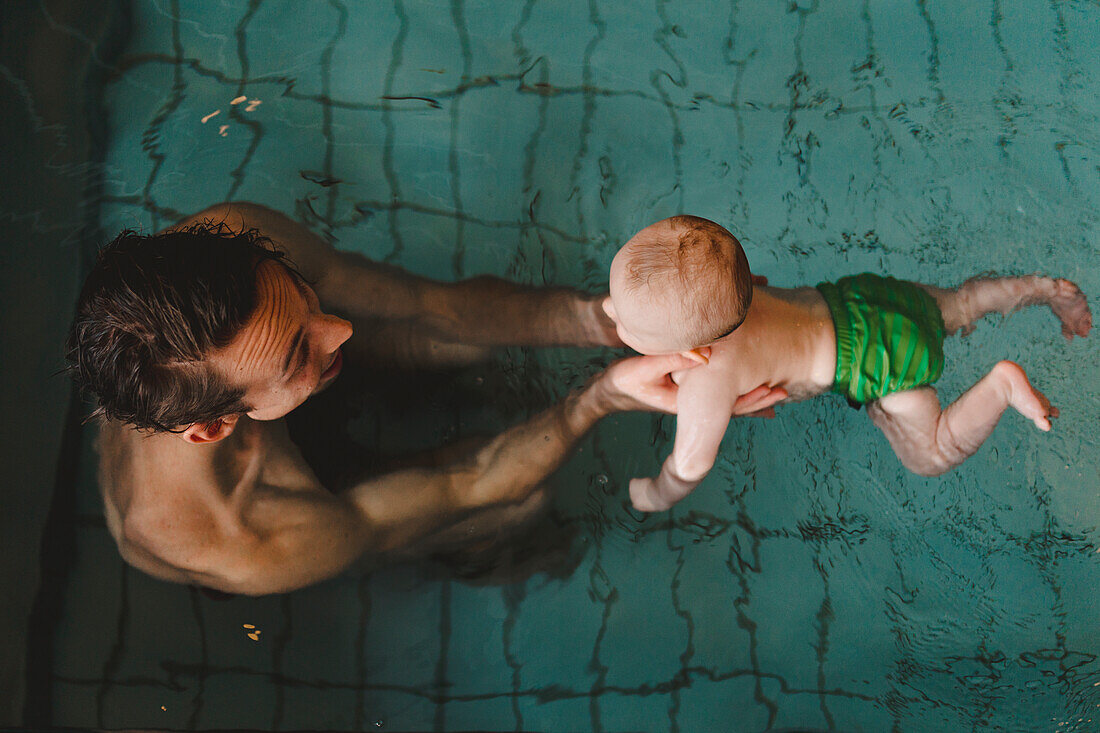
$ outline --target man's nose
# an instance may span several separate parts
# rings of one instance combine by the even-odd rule
[[[323,314],[321,318],[322,341],[326,352],[332,352],[349,339],[353,330],[350,322],[339,317],[327,314]]]

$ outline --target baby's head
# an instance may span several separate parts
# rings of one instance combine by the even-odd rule
[[[657,354],[687,352],[712,343],[732,332],[744,319],[751,300],[752,288],[747,260],[739,242],[729,231],[714,222],[698,217],[682,215],[660,221],[640,231],[621,248],[612,262],[610,276],[610,297],[603,303],[607,314],[616,323],[619,336],[626,345],[643,354]]]

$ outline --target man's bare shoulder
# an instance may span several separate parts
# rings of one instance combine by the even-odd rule
[[[270,210],[260,205],[248,202],[221,202],[208,207],[181,220],[163,230],[165,232],[184,229],[200,223],[211,222],[215,224],[222,223],[234,230],[239,230],[256,226],[256,219],[264,219]]]
[[[102,425],[98,444],[100,455],[99,478],[108,526],[126,560],[155,575],[171,579],[181,571],[200,574],[209,564],[215,564],[226,545],[241,547],[256,539],[246,519],[256,496],[268,487],[317,491],[320,486],[287,436],[283,421],[258,422],[244,419],[232,435],[216,443],[193,445],[169,434],[151,435],[112,421]]]

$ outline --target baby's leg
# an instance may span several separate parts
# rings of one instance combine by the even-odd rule
[[[1049,418],[1058,414],[1044,395],[1031,386],[1022,368],[1010,361],[1002,361],[957,400],[942,411],[934,388],[924,387],[889,394],[867,406],[868,414],[885,435],[901,462],[914,473],[925,476],[939,475],[960,464],[977,450],[989,436],[1007,407],[1011,406],[1034,423],[1040,430],[1047,431],[1051,428]]]
[[[1063,335],[1069,340],[1075,335],[1084,337],[1088,334],[1092,321],[1091,313],[1084,295],[1075,284],[1067,280],[1035,275],[1035,276],[993,278],[979,277],[966,281],[957,289],[945,289],[917,283],[935,298],[944,318],[947,334],[961,330],[963,336],[973,330],[975,321],[988,313],[999,312],[1005,315],[1026,306],[1046,304],[1061,321]]]

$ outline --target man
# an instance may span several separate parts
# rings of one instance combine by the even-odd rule
[[[450,463],[412,468],[366,479],[337,495],[325,489],[289,437],[283,417],[336,378],[345,359],[425,366],[470,363],[492,345],[621,345],[595,297],[561,289],[525,289],[489,276],[449,284],[423,279],[334,248],[283,215],[252,203],[216,205],[151,238],[125,232],[102,252],[84,288],[69,341],[77,377],[100,400],[99,476],[108,526],[125,561],[158,578],[253,595],[288,591],[334,576],[363,556],[426,546],[457,537],[474,538],[534,511],[544,500],[541,482],[563,462],[571,448],[602,416],[623,410],[673,410],[676,393],[667,373],[690,365],[682,356],[640,357],[619,361],[558,404]],[[737,405],[740,415],[765,410],[784,395],[762,386]]]

